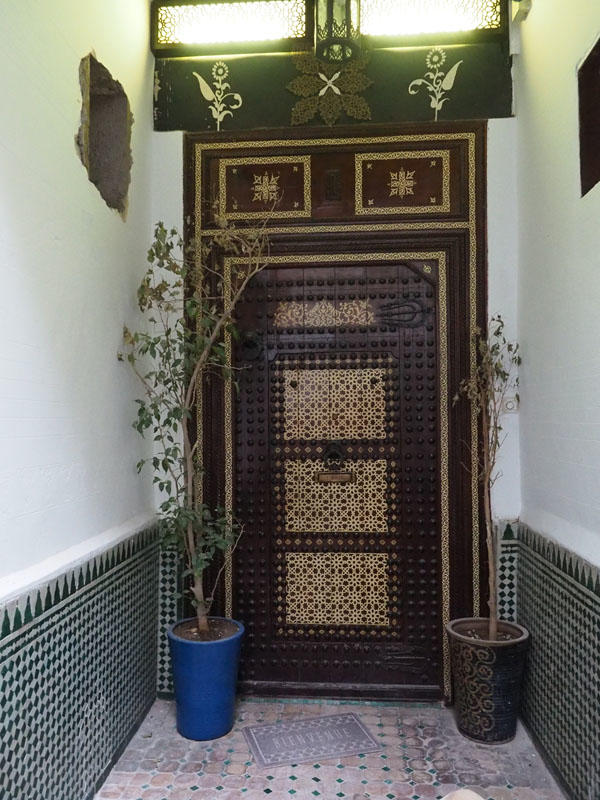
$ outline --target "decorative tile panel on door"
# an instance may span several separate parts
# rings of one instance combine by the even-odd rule
[[[476,364],[472,334],[485,315],[483,207],[483,126],[414,129],[376,137],[231,140],[186,137],[188,236],[211,236],[215,210],[245,228],[266,224],[270,241],[267,268],[250,284],[237,310],[239,339],[224,341],[239,387],[212,385],[205,394],[198,426],[207,465],[205,485],[206,497],[223,502],[244,525],[244,534],[226,570],[222,609],[243,620],[248,630],[241,670],[242,685],[247,691],[348,696],[433,698],[452,693],[443,624],[452,616],[478,614],[481,582],[476,418],[451,402],[460,380]],[[226,289],[236,259],[227,255],[221,264]]]

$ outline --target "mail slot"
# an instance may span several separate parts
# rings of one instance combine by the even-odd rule
[[[335,472],[328,471],[330,472],[320,472],[316,474],[316,481],[322,483],[347,483],[352,482],[356,479],[352,472],[341,472],[337,471]]]

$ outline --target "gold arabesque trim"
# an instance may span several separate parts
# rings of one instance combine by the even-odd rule
[[[328,232],[332,233],[365,232],[383,232],[396,233],[400,231],[457,230],[470,230],[469,221],[442,221],[420,222],[405,222],[395,221],[393,222],[360,222],[345,224],[332,224],[292,226],[270,226],[266,229],[268,234],[308,234]],[[210,237],[215,235],[216,228],[200,230],[198,235],[200,237]],[[257,233],[266,230],[260,227],[255,228],[250,226],[243,229],[249,233]]]
[[[355,153],[355,212],[357,216],[366,215],[429,214],[446,213],[450,212],[450,154],[448,150],[408,150],[410,151]],[[432,203],[428,205],[409,205],[399,206],[363,205],[363,167],[365,162],[389,160],[405,160],[418,158],[441,159],[442,163],[442,203]]]
[[[450,567],[449,522],[449,435],[448,409],[449,399],[448,374],[448,338],[447,315],[447,269],[446,254],[442,252],[439,256],[438,265],[438,303],[439,313],[438,326],[440,349],[439,372],[440,398],[440,494],[441,522],[441,545],[442,619],[444,628],[450,620]],[[446,696],[450,696],[451,690],[450,653],[447,635],[442,634],[444,689]]]
[[[308,218],[312,215],[311,198],[311,155],[299,155],[297,156],[267,156],[263,157],[219,159],[219,210],[221,215],[230,220],[275,219],[286,218]],[[277,210],[277,202],[256,211],[227,211],[227,190],[226,179],[228,167],[247,166],[245,167],[272,165],[277,164],[297,164],[302,166],[303,172],[303,208],[291,210]],[[281,190],[285,191],[284,185]]]
[[[278,302],[274,317],[274,328],[299,327],[339,327],[345,325],[372,325],[376,321],[370,299],[355,300],[340,301],[337,305],[331,300],[306,301],[302,300],[282,301]]]
[[[195,148],[202,150],[226,150],[252,148],[257,150],[278,147],[336,147],[357,144],[369,145],[408,142],[441,141],[457,140],[474,138],[473,132],[466,131],[462,132],[402,134],[381,136],[359,137],[345,137],[326,139],[296,139],[292,138],[280,139],[233,141],[226,141],[214,140],[210,142],[195,142]]]
[[[477,263],[476,196],[475,173],[476,158],[474,133],[468,134],[468,178],[469,200],[469,236],[470,240],[469,253],[469,351],[470,375],[474,375],[477,365],[477,351],[475,339],[475,333],[477,322]],[[478,415],[475,407],[472,403],[471,410],[471,469],[472,521],[472,554],[473,576],[473,616],[477,618],[480,614],[480,604],[479,511],[479,474]]]
[[[224,502],[225,513],[231,523],[233,519],[233,380],[230,371],[224,382],[224,457],[225,461]],[[226,617],[232,618],[233,590],[233,568],[232,549],[228,548],[225,555],[225,571],[224,575],[225,591],[225,613]],[[224,269],[223,282],[223,293],[226,309],[231,308],[232,293],[231,268]],[[225,359],[226,364],[230,368],[232,364],[232,338],[231,333],[227,328],[224,337]]]

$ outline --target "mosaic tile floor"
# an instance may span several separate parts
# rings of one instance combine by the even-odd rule
[[[174,705],[171,701],[158,700],[98,794],[96,800],[263,800],[422,800],[434,800],[461,786],[468,786],[487,800],[564,800],[564,796],[549,773],[524,730],[519,728],[516,739],[508,745],[484,746],[468,741],[456,731],[451,710],[436,705],[346,702],[322,700],[283,700],[247,698],[239,702],[235,727],[227,737],[210,742],[193,742],[180,737],[175,730]],[[253,762],[241,730],[246,725],[315,715],[339,713],[344,710],[354,711],[381,742],[382,752],[308,764],[260,768]]]

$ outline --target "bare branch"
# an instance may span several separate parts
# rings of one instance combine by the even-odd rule
[[[509,341],[504,334],[504,322],[500,315],[495,315],[489,321],[487,337],[479,328],[475,332],[474,342],[478,358],[477,365],[471,375],[461,381],[455,401],[462,395],[470,402],[480,419],[481,437],[481,449],[478,464],[478,478],[482,486],[489,571],[489,638],[494,641],[497,637],[497,628],[496,545],[491,506],[491,489],[501,474],[496,468],[499,451],[506,438],[500,422],[503,411],[505,398],[518,387],[518,368],[521,362],[518,343]]]

